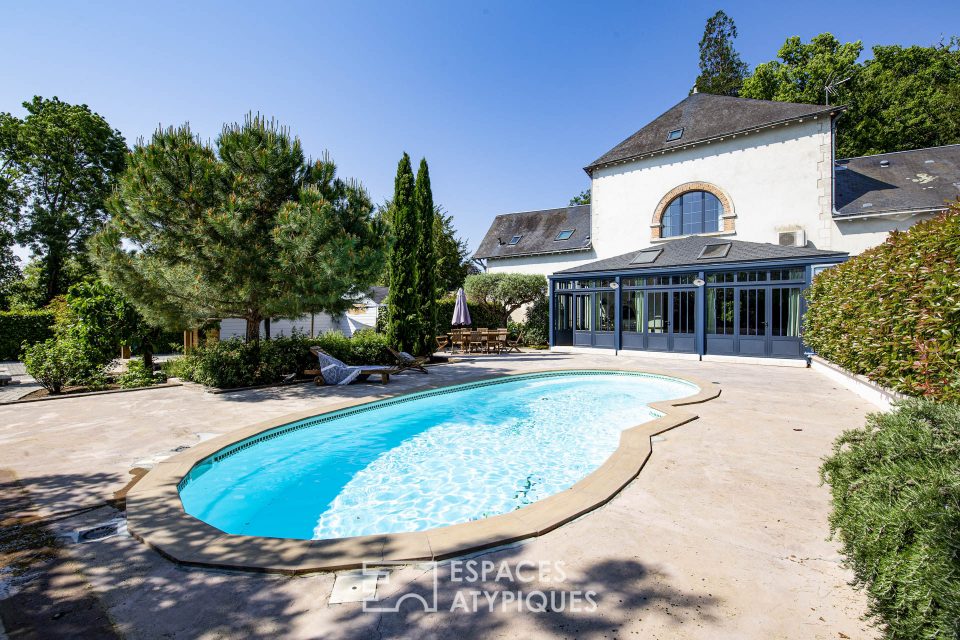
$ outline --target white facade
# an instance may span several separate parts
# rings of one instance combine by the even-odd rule
[[[487,273],[512,273],[531,274],[548,276],[560,270],[576,267],[598,259],[597,253],[593,250],[569,253],[538,255],[492,259],[488,259]]]
[[[733,229],[715,234],[746,241],[777,243],[780,230],[803,230],[814,247],[824,249],[836,249],[829,229],[821,233],[822,221],[830,218],[831,123],[829,116],[734,137],[595,171],[592,182],[592,239],[600,260],[657,244],[655,229],[660,224],[653,218],[662,199],[675,188],[692,183],[705,183],[713,186],[728,197],[730,206],[723,214],[732,220]]]
[[[295,319],[279,319],[271,321],[271,337],[289,336],[294,332],[309,336],[315,336],[332,331],[339,331],[347,336],[351,336],[357,331],[363,329],[373,329],[376,323],[379,307],[383,306],[366,297],[356,304],[344,314],[336,317],[326,313],[308,314]],[[246,336],[246,321],[239,318],[227,318],[220,322],[220,340]],[[264,326],[261,322],[260,331],[264,335]]]

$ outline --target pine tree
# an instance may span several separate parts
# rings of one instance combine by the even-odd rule
[[[432,352],[433,340],[437,325],[437,272],[437,265],[435,247],[435,228],[437,223],[427,162],[423,157],[418,170],[415,185],[415,206],[417,213],[420,235],[416,252],[417,274],[417,289],[420,299],[419,309],[420,313],[420,334],[421,340],[417,347],[419,355],[426,355]]]
[[[737,36],[737,29],[734,21],[720,9],[706,23],[704,34],[699,44],[700,58],[700,72],[694,85],[695,91],[718,95],[737,96],[744,80],[749,75],[749,69],[732,45]]]
[[[413,173],[408,153],[404,153],[398,165],[393,202],[393,220],[394,244],[390,261],[390,283],[389,288],[387,336],[391,345],[400,350],[415,351],[420,341],[420,297],[417,291],[417,247],[421,236],[415,200]]]

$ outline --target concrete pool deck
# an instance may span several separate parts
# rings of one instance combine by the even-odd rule
[[[723,395],[696,408],[700,419],[668,432],[656,441],[644,471],[606,506],[520,545],[486,553],[477,559],[514,566],[542,563],[563,567],[563,582],[503,580],[459,583],[450,564],[435,571],[416,566],[396,569],[378,595],[427,594],[437,578],[439,599],[437,614],[404,605],[398,613],[365,613],[359,603],[328,604],[336,576],[326,573],[294,577],[246,574],[177,566],[126,534],[61,548],[58,559],[27,568],[10,598],[0,588],[0,611],[10,637],[29,620],[25,610],[57,613],[56,624],[79,621],[95,607],[118,635],[136,638],[172,637],[437,638],[491,637],[874,638],[877,632],[861,620],[865,599],[850,587],[834,542],[828,540],[829,492],[819,485],[817,467],[840,431],[860,425],[872,406],[814,371],[798,368],[597,355],[524,352],[507,356],[478,356],[432,368],[429,376],[412,373],[395,376],[387,386],[365,384],[339,388],[302,385],[217,395],[185,387],[0,407],[0,468],[14,473],[29,501],[0,505],[6,518],[32,512],[53,517],[48,526],[56,535],[105,522],[124,515],[106,503],[131,482],[131,468],[149,466],[177,450],[257,422],[300,411],[320,412],[345,400],[382,398],[439,383],[454,384],[493,375],[556,368],[616,368],[659,371],[721,383]],[[458,606],[463,595],[482,590],[501,594],[511,591],[595,591],[596,609],[537,612],[497,603],[491,612],[483,596],[475,613]]]

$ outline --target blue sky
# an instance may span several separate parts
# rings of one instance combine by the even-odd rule
[[[0,110],[22,114],[20,103],[37,94],[89,105],[123,133],[129,144],[158,127],[189,121],[196,132],[213,139],[224,122],[240,120],[248,110],[276,117],[300,137],[308,154],[316,156],[328,149],[343,176],[360,178],[377,202],[391,195],[396,164],[403,151],[429,160],[435,200],[453,214],[459,231],[475,249],[494,214],[564,205],[589,184],[581,168],[686,95],[698,72],[698,42],[707,18],[719,7],[734,18],[740,31],[737,48],[750,66],[771,59],[788,35],[808,38],[827,30],[844,41],[861,39],[866,44],[932,44],[960,25],[960,2],[927,2],[922,11],[905,9],[903,2],[611,2],[347,2],[260,3],[237,2],[115,3],[5,2],[0,32],[5,61],[0,82]]]

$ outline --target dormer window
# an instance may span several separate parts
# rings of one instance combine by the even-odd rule
[[[668,133],[666,141],[669,142],[678,140],[681,138],[685,128],[680,128],[678,129],[672,130]]]
[[[568,229],[566,230],[561,230],[555,238],[555,241],[562,241],[570,239],[573,235],[576,229]]]
[[[507,244],[511,245],[517,245],[521,239],[523,235],[514,235]]]

